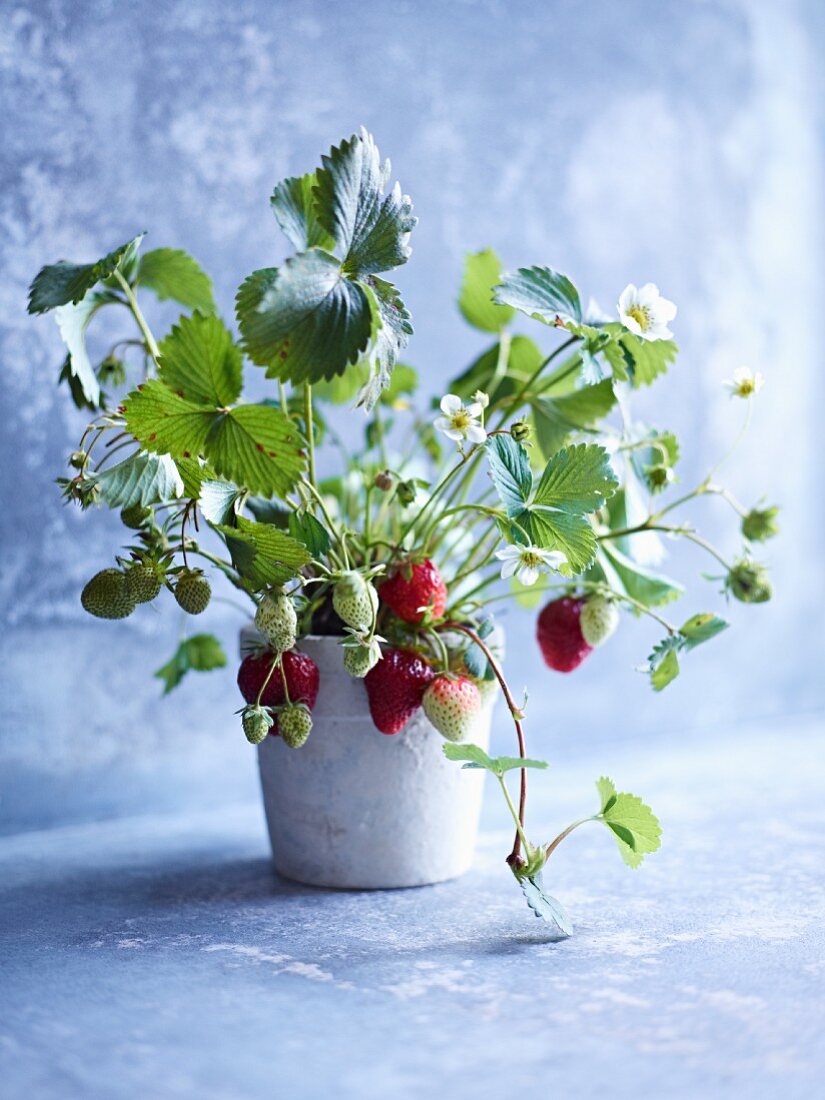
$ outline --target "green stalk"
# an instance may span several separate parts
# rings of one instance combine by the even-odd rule
[[[159,363],[160,355],[159,349],[154,337],[143,315],[136,297],[128,282],[120,271],[116,270],[114,274],[125,294],[131,311],[140,330],[150,354],[156,365]]]
[[[312,403],[312,387],[307,382],[304,386],[304,416],[308,453],[308,472],[310,484],[316,489],[316,478],[314,436],[314,427]]]

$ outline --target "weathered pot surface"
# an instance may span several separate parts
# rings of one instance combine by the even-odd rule
[[[316,886],[371,889],[419,886],[454,878],[466,872],[473,862],[485,772],[463,769],[443,756],[444,740],[421,711],[395,736],[383,736],[372,724],[363,683],[344,672],[339,638],[311,636],[301,639],[298,648],[314,659],[320,671],[320,689],[313,715],[313,730],[306,744],[298,750],[289,749],[278,737],[268,737],[258,748],[258,760],[268,829],[277,871],[290,879]],[[492,705],[486,705],[471,739],[487,749],[489,741]],[[241,647],[260,636],[249,626],[242,631]]]

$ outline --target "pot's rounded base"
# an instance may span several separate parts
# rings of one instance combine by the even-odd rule
[[[470,870],[472,860],[463,869],[435,877],[428,876],[414,880],[392,881],[383,878],[379,881],[341,881],[341,876],[336,876],[335,881],[327,881],[328,875],[312,876],[301,870],[297,871],[279,865],[279,861],[273,857],[273,864],[278,875],[288,881],[319,889],[346,891],[363,891],[413,889],[436,885],[454,880],[463,876]]]

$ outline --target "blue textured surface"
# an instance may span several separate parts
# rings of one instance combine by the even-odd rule
[[[381,893],[326,892],[279,881],[269,867],[260,813],[250,807],[194,816],[139,818],[18,835],[0,841],[0,928],[4,941],[0,1057],[4,1096],[50,1100],[193,1097],[215,1100],[279,1095],[296,1100],[404,1100],[433,1092],[468,1100],[536,1093],[588,1100],[598,1095],[716,1100],[818,1100],[825,1064],[825,880],[825,812],[822,801],[821,727],[796,724],[707,736],[653,764],[628,744],[613,744],[604,762],[619,783],[630,772],[667,822],[664,848],[635,873],[624,868],[605,829],[580,829],[555,854],[551,887],[569,908],[577,929],[574,938],[554,944],[526,908],[501,861],[510,839],[493,798],[477,866],[464,880],[431,888]],[[531,816],[536,837],[549,836],[594,800],[591,763],[579,757],[562,785],[549,773],[536,782]]]

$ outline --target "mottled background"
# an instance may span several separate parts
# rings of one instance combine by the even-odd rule
[[[783,536],[766,548],[778,594],[767,608],[729,607],[734,630],[690,659],[684,678],[657,697],[634,670],[656,634],[628,620],[614,642],[568,679],[544,671],[532,642],[533,616],[508,615],[513,680],[530,684],[533,749],[563,767],[566,748],[593,754],[598,769],[612,739],[643,739],[654,753],[690,740],[697,728],[803,714],[822,708],[821,309],[823,286],[821,4],[809,2],[563,2],[274,0],[14,3],[0,2],[0,338],[2,342],[2,739],[0,745],[0,823],[8,829],[184,804],[214,804],[254,797],[254,757],[238,734],[232,669],[188,681],[165,703],[150,673],[172,652],[178,631],[174,612],[145,609],[123,624],[100,624],[83,615],[77,597],[85,578],[108,562],[121,534],[114,517],[63,508],[54,484],[83,422],[54,386],[62,352],[54,320],[25,315],[26,286],[39,267],[60,257],[89,260],[146,227],[150,244],[187,248],[212,272],[224,315],[230,318],[234,289],[249,270],[277,262],[284,252],[267,200],[274,181],[313,168],[321,150],[363,124],[373,131],[420,215],[412,260],[397,276],[417,326],[409,357],[434,392],[484,345],[453,308],[464,252],[492,244],[510,265],[549,262],[610,308],[625,282],[655,280],[678,305],[679,365],[640,404],[682,435],[685,481],[699,476],[735,435],[742,409],[725,397],[719,383],[744,363],[768,376],[748,441],[727,466],[732,488],[748,503],[763,493],[783,505]],[[699,578],[705,559],[680,551],[667,568],[692,581],[684,612],[721,608],[718,585]],[[706,502],[703,522],[728,554],[738,549],[736,524],[724,505]],[[240,617],[222,604],[209,617],[231,651]],[[173,315],[153,313],[159,328]]]

